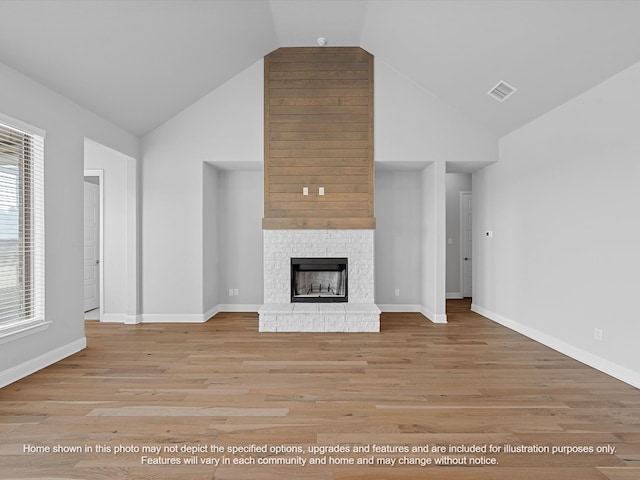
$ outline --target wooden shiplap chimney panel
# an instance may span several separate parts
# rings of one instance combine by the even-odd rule
[[[373,186],[374,182],[373,153],[373,56],[361,48],[329,47],[312,47],[308,48],[280,48],[264,58],[265,78],[265,125],[265,170],[264,229],[375,229]],[[320,187],[324,188],[324,195],[319,194]],[[302,195],[306,186],[309,195]]]

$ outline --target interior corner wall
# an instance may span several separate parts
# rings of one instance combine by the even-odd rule
[[[133,158],[137,158],[139,146],[137,138],[67,99],[8,67],[0,63],[0,112],[6,115],[46,131],[45,146],[45,181],[46,291],[45,318],[53,322],[46,331],[16,339],[2,344],[0,351],[0,386],[16,380],[82,349],[86,343],[84,334],[83,295],[83,207],[84,185],[84,139],[90,138]]]
[[[446,272],[446,250],[445,246],[446,220],[445,164],[441,161],[435,162],[424,169],[421,174],[422,188],[422,219],[421,223],[422,233],[421,239],[422,243],[422,293],[421,297],[422,313],[434,323],[446,323],[446,298],[445,294]]]
[[[205,236],[203,162],[261,162],[263,157],[263,62],[260,60],[171,119],[142,139],[142,237],[143,321],[205,321],[211,303],[214,299],[209,289],[215,280],[204,274]],[[206,228],[213,227],[209,222]]]
[[[219,272],[220,268],[220,253],[218,229],[221,222],[219,217],[218,198],[218,182],[219,170],[210,164],[203,162],[203,273],[203,311],[207,317],[216,313],[215,309],[220,302]]]
[[[462,298],[461,273],[461,267],[460,263],[461,257],[460,228],[461,224],[460,219],[460,193],[464,191],[472,191],[472,174],[446,173],[446,236],[447,240],[446,251],[446,290],[447,298]]]
[[[640,328],[634,300],[640,290],[640,258],[636,253],[640,229],[637,211],[640,204],[640,137],[637,132],[640,121],[640,63],[501,139],[499,162],[473,174],[474,208],[474,310],[640,388],[640,357],[637,353],[637,340],[640,336]],[[594,338],[594,329],[602,330],[602,342]],[[488,229],[494,232],[491,239],[483,235]]]
[[[421,302],[421,269],[415,267],[422,263],[421,238],[422,186],[420,175],[415,171],[384,171],[376,170],[375,179],[375,206],[376,218],[375,241],[375,303],[385,305],[419,306]],[[395,295],[396,288],[400,293]]]

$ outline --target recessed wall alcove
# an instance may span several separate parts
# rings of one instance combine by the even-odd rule
[[[205,164],[204,253],[208,268],[204,269],[205,280],[214,287],[205,293],[211,297],[209,301],[223,311],[257,311],[264,303],[263,232],[262,228],[263,174],[261,162],[213,162]],[[423,184],[422,174],[427,164],[415,162],[377,162],[375,166],[376,216],[377,227],[374,233],[374,302],[384,311],[420,311],[422,276],[421,269],[415,261],[422,258],[422,217],[424,213],[421,204],[423,192],[429,188]],[[229,296],[228,291],[236,287],[239,291],[239,296]],[[395,289],[399,289],[399,296],[395,295]],[[290,298],[281,300],[290,303]],[[287,281],[290,273],[286,271]]]

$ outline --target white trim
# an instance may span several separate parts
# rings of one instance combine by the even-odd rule
[[[421,306],[416,304],[377,304],[378,308],[383,312],[421,312]]]
[[[221,304],[219,304],[214,307],[210,309],[203,314],[203,319],[206,321],[210,320],[213,316],[217,315],[221,310]]]
[[[489,319],[559,352],[568,356],[584,364],[637,388],[640,388],[640,373],[634,371],[614,363],[610,361],[544,333],[474,304],[471,304],[471,310]]]
[[[0,328],[0,344],[3,344],[33,334],[41,332],[47,329],[53,323],[50,321],[42,321],[34,322],[32,321],[25,324],[12,325]]]
[[[46,131],[37,127],[31,125],[27,123],[4,114],[0,113],[0,123],[8,124],[9,126],[27,133],[39,136],[44,139],[46,136]]]
[[[101,316],[101,320],[100,321],[104,323],[126,323],[126,314],[122,313],[106,313]]]
[[[141,323],[203,323],[206,321],[203,314],[142,314]]]
[[[431,311],[422,305],[420,308],[420,313],[428,319],[433,323],[442,324],[447,324],[447,314],[436,314]]]
[[[153,314],[131,315],[123,313],[109,313],[103,315],[102,323],[121,323],[131,325],[143,323],[204,323],[220,312],[253,312],[257,313],[261,305],[249,304],[219,304],[201,314]]]
[[[216,313],[223,312],[255,312],[257,313],[259,309],[262,305],[246,304],[219,304],[214,308],[217,309]]]
[[[462,299],[464,298],[461,292],[446,292],[446,298],[449,299]]]
[[[91,176],[98,176],[99,198],[99,259],[99,274],[99,320],[104,321],[105,314],[104,309],[104,305],[105,301],[104,296],[104,264],[103,260],[104,254],[104,169],[84,169],[84,177]]]
[[[138,314],[132,315],[127,314],[123,314],[124,316],[124,323],[129,325],[133,325],[142,323],[143,320],[142,315]]]
[[[86,348],[86,336],[82,338],[63,346],[20,364],[10,368],[0,373],[0,388],[1,388],[28,376],[38,371],[64,359]]]

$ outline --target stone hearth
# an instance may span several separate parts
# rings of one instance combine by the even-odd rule
[[[378,332],[380,311],[374,303],[374,230],[263,230],[264,238],[264,304],[259,310],[259,330],[265,332],[290,331],[311,332]],[[348,257],[348,302],[339,304],[301,303],[291,304],[291,259],[297,257],[319,258],[324,257]]]

